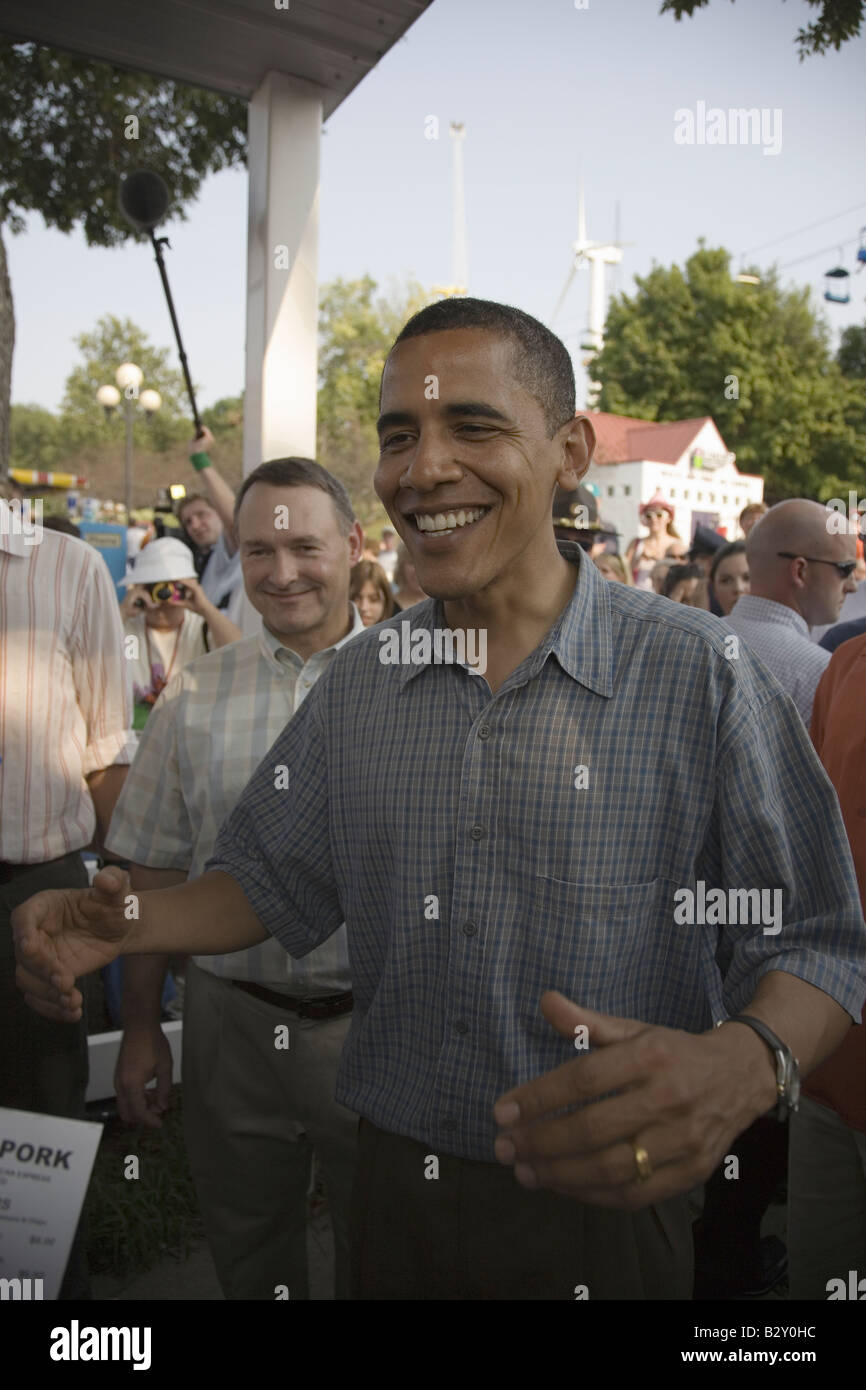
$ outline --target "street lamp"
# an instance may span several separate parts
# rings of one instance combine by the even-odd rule
[[[134,409],[133,401],[137,400],[148,416],[152,416],[161,406],[161,396],[154,389],[147,389],[138,394],[143,378],[143,372],[135,363],[125,362],[115,371],[117,386],[103,385],[96,391],[96,400],[103,408],[108,419],[120,403],[122,391],[126,429],[124,482],[125,507],[128,525],[132,506],[132,464]]]

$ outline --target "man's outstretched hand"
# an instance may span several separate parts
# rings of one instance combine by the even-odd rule
[[[75,987],[75,980],[109,963],[119,955],[134,923],[125,916],[126,899],[129,894],[128,875],[116,868],[106,868],[97,873],[90,889],[47,890],[38,893],[14,909],[11,919],[17,962],[16,981],[28,1004],[42,1016],[56,1021],[75,1022],[82,1016],[82,995]]]
[[[595,1012],[576,1005],[557,992],[547,992],[540,1002],[545,1019],[564,1037],[574,1038],[578,1026],[586,1026],[591,1050],[498,1098],[493,1113],[500,1130],[494,1149],[500,1162],[514,1165],[515,1177],[524,1187],[544,1187],[593,1205],[636,1210],[685,1191],[705,1180],[718,1165],[732,1141],[758,1115],[770,1109],[776,1098],[775,1068],[769,1049],[750,1029],[736,1026],[695,1034]],[[645,1153],[651,1172],[641,1180],[634,1146]]]

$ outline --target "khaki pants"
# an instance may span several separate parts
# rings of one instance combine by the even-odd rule
[[[858,1279],[866,1275],[866,1134],[850,1129],[835,1111],[804,1096],[790,1123],[788,1198],[789,1297],[800,1300],[827,1300],[827,1281],[842,1277],[847,1287],[849,1270],[857,1271]]]
[[[691,1224],[685,1195],[635,1213],[586,1206],[550,1192],[520,1188],[508,1167],[436,1154],[423,1143],[385,1132],[364,1119],[360,1120],[358,1170],[352,1213],[353,1294],[360,1299],[421,1300],[589,1300],[690,1299],[693,1273]],[[438,1177],[424,1175],[436,1171],[432,1158],[438,1158]]]
[[[304,1020],[289,1011],[257,999],[188,962],[183,1038],[183,1096],[185,1135],[192,1171],[210,1246],[223,1290],[228,1299],[274,1299],[276,1286],[286,1285],[291,1301],[308,1298],[306,1235],[308,1189],[314,1149],[322,1167],[334,1229],[337,1299],[348,1297],[348,1217],[356,1150],[357,1116],[334,1100],[336,1071],[352,1015],[321,1021]],[[274,1048],[276,1026],[289,1025],[289,1049]]]

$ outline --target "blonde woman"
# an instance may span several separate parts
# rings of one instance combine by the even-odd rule
[[[611,553],[603,552],[593,557],[593,562],[605,578],[611,581],[625,584],[631,586],[633,582],[629,568],[621,556]]]
[[[636,537],[630,542],[626,554],[626,562],[630,566],[634,583],[637,587],[649,590],[653,588],[651,575],[657,561],[669,555],[680,556],[686,552],[686,544],[679,536],[674,526],[674,509],[671,503],[657,493],[650,500],[639,507],[639,514],[642,525],[646,526],[649,532],[647,537]]]

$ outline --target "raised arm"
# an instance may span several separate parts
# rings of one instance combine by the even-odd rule
[[[234,527],[234,516],[235,494],[216,468],[207,452],[214,444],[214,436],[207,427],[203,427],[202,434],[196,437],[190,446],[190,457],[210,500],[223,525],[226,550],[229,555],[233,555],[239,547]]]

